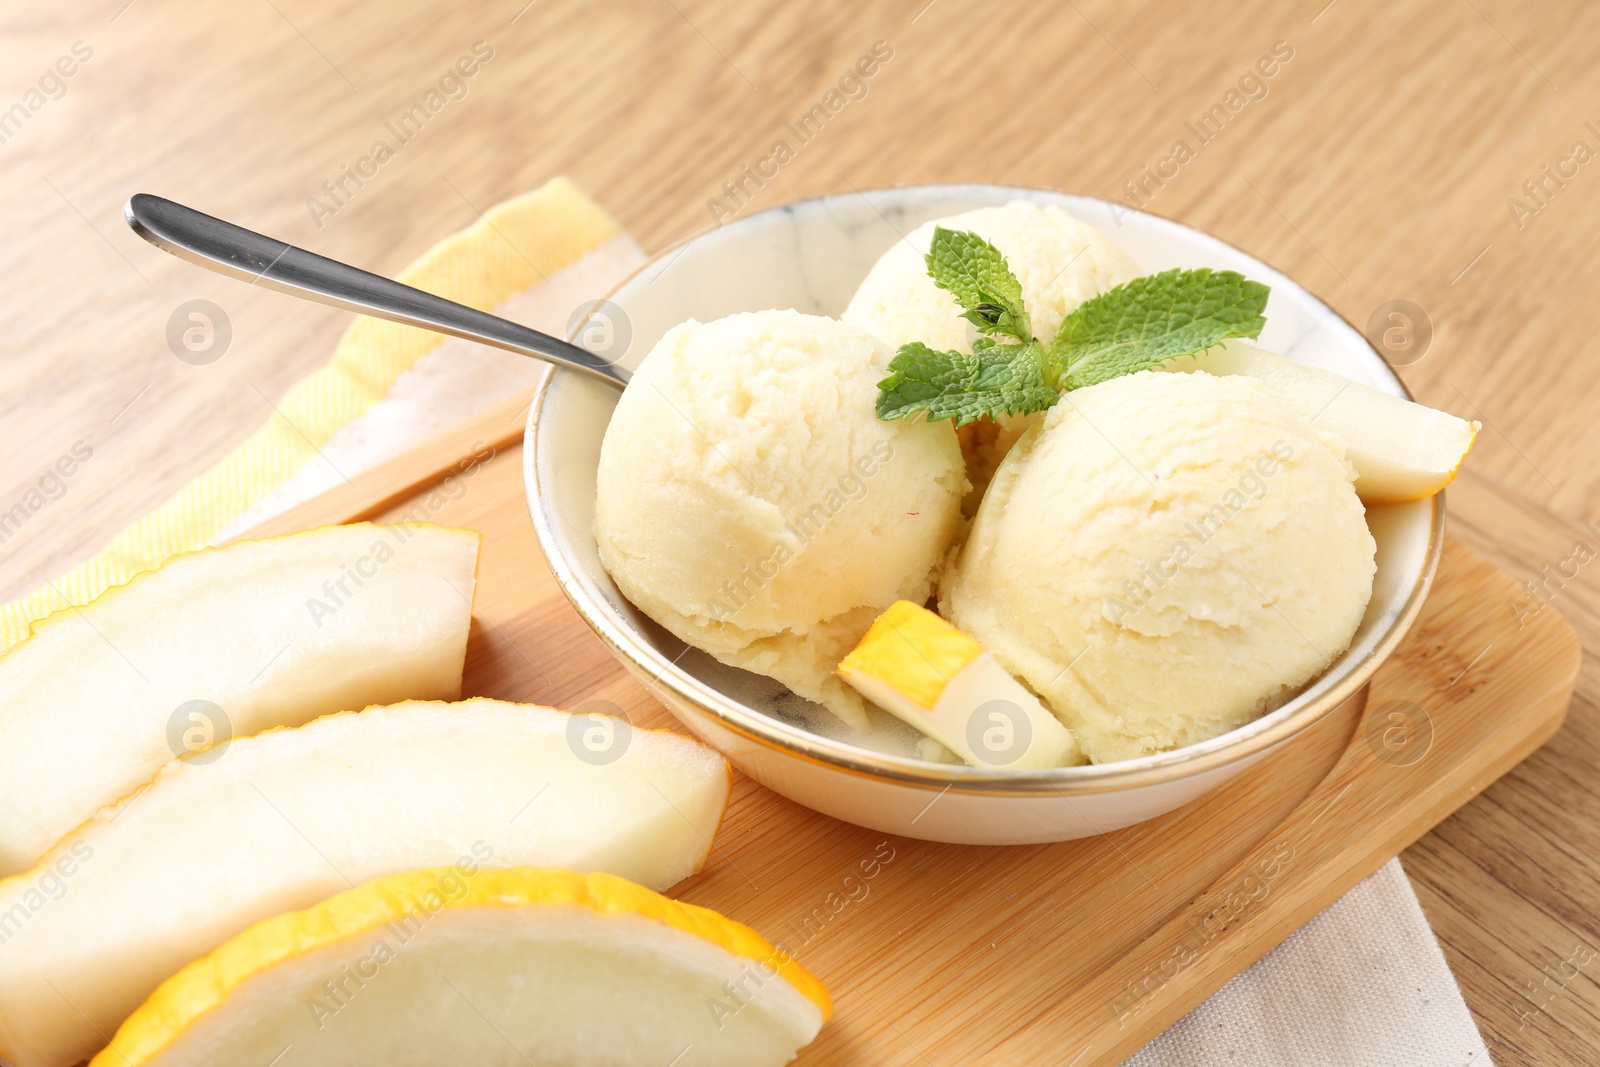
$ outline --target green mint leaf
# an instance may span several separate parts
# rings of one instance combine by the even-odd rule
[[[893,420],[925,412],[929,421],[954,419],[958,427],[986,415],[1030,413],[1050,408],[1059,398],[1059,392],[1044,380],[1044,351],[1038,343],[986,346],[976,354],[934,350],[917,341],[902,346],[889,364],[890,374],[880,381],[876,412],[880,419]]]
[[[1025,344],[1033,339],[1022,297],[1022,289],[999,250],[975,233],[936,227],[926,261],[929,273],[936,285],[950,292],[964,311],[963,316],[984,333],[1009,337]]]
[[[1048,350],[1049,371],[1067,389],[1080,388],[1150,368],[1178,356],[1204,351],[1230,338],[1256,338],[1265,324],[1263,314],[1270,288],[1233,272],[1207,269],[1173,270],[1133,280],[1082,303],[1066,317]]]

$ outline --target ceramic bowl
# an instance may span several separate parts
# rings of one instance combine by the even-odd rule
[[[599,447],[617,398],[611,388],[561,370],[547,378],[529,411],[524,454],[527,500],[539,542],[567,598],[603,642],[691,731],[726,754],[740,770],[786,797],[842,820],[894,834],[946,842],[1001,844],[1056,841],[1102,833],[1157,816],[1208,793],[1331,713],[1359,717],[1369,678],[1396,646],[1420,611],[1442,548],[1443,497],[1368,510],[1377,546],[1377,571],[1371,604],[1349,650],[1291,700],[1243,728],[1190,747],[1118,763],[1026,771],[932,764],[880,744],[862,744],[818,725],[832,720],[770,679],[729,668],[684,645],[623,598],[600,564],[592,524]],[[611,292],[604,313],[622,351],[608,353],[624,366],[635,367],[667,329],[690,316],[705,321],[741,311],[780,308],[837,316],[880,253],[924,221],[1016,199],[1058,205],[1109,235],[1147,271],[1205,266],[1235,270],[1272,286],[1262,346],[1399,396],[1406,389],[1359,332],[1298,284],[1255,258],[1190,227],[1099,200],[1045,191],[982,185],[946,185],[854,192],[798,202],[731,221],[658,256]]]

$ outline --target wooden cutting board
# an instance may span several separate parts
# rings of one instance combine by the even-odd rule
[[[1409,638],[1377,676],[1362,717],[1329,718],[1208,798],[1164,817],[1105,836],[1053,845],[995,848],[943,845],[890,837],[816,814],[740,776],[707,870],[677,886],[671,895],[720,910],[785,944],[835,994],[836,1016],[799,1063],[1074,1065],[1117,1064],[1541,745],[1561,726],[1576,677],[1581,649],[1572,628],[1554,612],[1540,612],[1521,625],[1508,604],[1522,592],[1511,578],[1454,541],[1447,541],[1435,589]],[[523,500],[520,435],[528,398],[519,397],[251,531],[259,536],[360,519],[417,518],[480,530],[485,535],[463,693],[571,707],[596,698],[616,703],[639,726],[676,726],[668,712],[612,658],[565,601],[539,552]]]

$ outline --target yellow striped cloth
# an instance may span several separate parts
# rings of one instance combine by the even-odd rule
[[[176,554],[202,548],[257,501],[295,475],[338,430],[376,405],[401,375],[444,339],[436,333],[360,316],[345,333],[329,364],[292,387],[277,405],[279,411],[261,429],[152,512],[115,536],[99,554],[28,595],[0,607],[0,651],[27,637],[33,623],[62,608],[81,605]],[[492,310],[621,233],[615,221],[567,180],[559,177],[537,190],[493,207],[478,223],[443,240],[398,276],[407,284],[480,309]]]

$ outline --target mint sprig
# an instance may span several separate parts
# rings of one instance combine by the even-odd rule
[[[1025,413],[1047,409],[1059,399],[1059,391],[1044,379],[1044,348],[1036,342],[1019,345],[986,344],[973,354],[935,350],[917,341],[901,347],[889,365],[890,375],[880,382],[876,411],[879,419],[894,420],[925,411],[929,420],[955,419],[957,426],[1000,413]]]
[[[977,233],[935,228],[926,262],[929,274],[937,286],[951,292],[963,310],[963,316],[985,334],[1008,337],[1023,344],[1033,340],[1023,301],[1021,284],[1010,270],[1002,254]]]
[[[974,352],[937,351],[918,341],[903,345],[889,364],[889,375],[878,383],[877,416],[888,421],[923,413],[931,420],[954,419],[958,426],[986,416],[1032,413],[1053,407],[1063,392],[1149,369],[1176,357],[1203,351],[1231,338],[1256,338],[1263,327],[1269,288],[1230,271],[1174,270],[1138,278],[1084,302],[1066,317],[1048,348],[1033,337],[1020,286],[1001,253],[976,233],[936,228],[926,263],[935,284],[951,293],[984,336],[973,343]],[[997,343],[996,337],[1019,343]]]
[[[1048,358],[1061,372],[1066,390],[1080,388],[1157,366],[1171,358],[1203,351],[1230,338],[1256,338],[1266,323],[1263,313],[1270,288],[1233,272],[1202,269],[1185,271],[1176,269],[1135,279],[1081,304],[1066,317],[1048,349]]]

